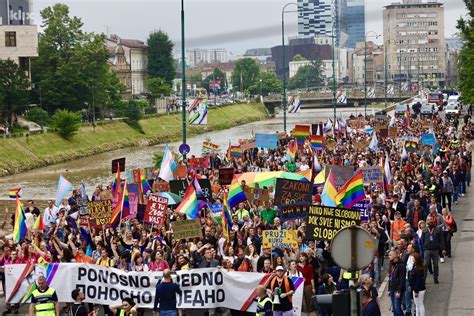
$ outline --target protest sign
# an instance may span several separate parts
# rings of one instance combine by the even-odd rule
[[[306,239],[311,240],[332,240],[337,232],[342,228],[359,224],[361,220],[361,212],[357,210],[329,207],[317,205],[310,205],[308,209],[308,216],[306,234]]]
[[[127,184],[128,193],[129,195],[129,199],[130,217],[131,217],[135,218],[138,211],[139,195],[139,190],[138,185],[134,183],[129,183],[131,184]]]
[[[429,128],[431,125],[431,121],[429,120],[423,120],[422,125],[423,128]]]
[[[276,178],[275,195],[275,199],[274,204],[280,207],[291,206],[308,205],[311,203],[312,195],[312,184],[307,181],[303,181],[293,180],[281,178]]]
[[[30,285],[37,281],[39,276],[48,276],[48,284],[51,288],[60,289],[56,291],[59,302],[72,303],[71,292],[76,288],[80,289],[86,295],[88,303],[103,305],[114,305],[121,304],[123,299],[131,296],[140,308],[152,309],[154,302],[154,290],[156,286],[162,279],[162,272],[158,271],[154,272],[150,271],[145,272],[125,271],[104,266],[79,263],[53,263],[55,264],[37,265],[30,271],[28,264],[13,264],[5,267],[6,289],[6,300],[13,304],[19,303],[24,296],[26,303],[30,302],[31,294]],[[268,279],[268,274],[253,272],[240,272],[217,268],[204,268],[200,269],[184,270],[177,271],[173,281],[179,285],[182,294],[177,296],[177,308],[192,309],[227,308],[239,311],[256,312],[255,291],[259,284],[264,284]],[[301,311],[304,279],[293,277],[292,279],[295,289],[295,293],[292,297],[294,308],[291,315],[301,316]]]
[[[218,217],[222,216],[222,208],[223,208],[222,204],[218,203],[214,203],[209,205],[210,210],[213,217]]]
[[[118,168],[119,165],[120,167],[120,171],[123,172],[125,171],[125,167],[126,157],[112,160],[112,174],[116,173]]]
[[[333,151],[335,148],[336,144],[335,140],[331,139],[328,139],[326,142],[326,148],[329,150]]]
[[[244,192],[245,196],[248,201],[253,201],[260,206],[261,204],[262,206],[264,202],[268,202],[269,200],[269,190],[267,189],[257,188],[259,189],[248,187],[250,186],[245,186],[242,191]]]
[[[351,166],[344,166],[330,165],[326,165],[326,177],[328,176],[331,171],[334,178],[337,186],[341,186],[343,185],[353,176],[354,172],[354,168]]]
[[[80,197],[76,199],[77,207],[78,207],[79,215],[88,215],[87,204],[87,199],[82,199],[84,198]]]
[[[370,167],[365,167],[361,168],[364,184],[377,183],[383,183],[383,171],[381,167],[377,166],[368,166]]]
[[[176,178],[185,178],[187,175],[187,166],[185,165],[178,165],[173,171],[173,177]]]
[[[369,146],[369,142],[365,140],[362,140],[354,143],[355,147],[356,150],[359,151],[363,151],[367,150],[368,146]]]
[[[390,127],[388,130],[388,137],[391,138],[396,138],[398,133],[398,129],[395,125],[394,127]]]
[[[369,218],[368,206],[369,202],[368,200],[363,200],[353,205],[351,208],[355,210],[359,210],[361,213],[361,219],[363,222],[367,222]]]
[[[187,180],[170,180],[169,184],[170,188],[170,192],[171,192],[181,197],[182,198],[183,197],[188,186],[188,184]]]
[[[167,182],[162,180],[160,181],[155,181],[153,184],[153,190],[155,193],[162,192],[170,192],[170,184]]]
[[[257,147],[257,145],[255,141],[251,141],[253,142],[244,142],[240,144],[240,147],[242,151],[243,151],[255,148]]]
[[[212,197],[212,190],[211,185],[209,179],[199,179],[198,182],[204,194],[204,198],[211,199]]]
[[[257,133],[255,136],[256,146],[259,148],[263,148],[276,149],[278,146],[278,135],[276,134],[269,134]]]
[[[166,197],[162,197],[151,193],[148,197],[148,200],[144,219],[146,223],[147,222],[154,224],[163,224],[165,220],[166,216],[166,212],[168,204],[168,200]]]
[[[97,201],[92,201],[88,203],[87,207],[89,212],[90,218],[90,222],[92,226],[100,226],[109,224],[112,212],[112,200],[99,200]]]
[[[386,128],[382,128],[379,130],[379,134],[381,138],[387,138],[388,136],[388,129]]]
[[[422,134],[421,137],[422,145],[432,145],[436,144],[436,140],[434,136],[434,134]]]
[[[174,239],[176,240],[192,238],[201,238],[202,236],[202,230],[199,218],[195,220],[191,220],[177,221],[173,222],[173,231]]]
[[[234,172],[234,168],[220,168],[219,171],[219,184],[222,185],[230,185],[232,181]]]
[[[262,232],[263,238],[262,245],[264,249],[269,249],[278,248],[280,249],[289,248],[291,249],[298,248],[297,239],[297,230],[265,230]]]
[[[291,206],[289,207],[281,207],[280,210],[280,218],[282,222],[290,220],[303,219],[307,218],[308,211],[308,207],[306,206]]]

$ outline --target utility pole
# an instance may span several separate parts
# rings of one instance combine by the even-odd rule
[[[184,4],[184,0],[181,0],[181,42],[182,74],[182,129],[182,143],[185,144],[186,142],[186,74],[185,45],[185,17]],[[187,155],[183,155],[184,160]]]
[[[402,70],[402,51],[400,47],[399,50],[399,101],[401,101],[401,95],[402,75],[401,68]]]
[[[384,94],[385,112],[387,109],[387,53],[386,46],[384,43]]]

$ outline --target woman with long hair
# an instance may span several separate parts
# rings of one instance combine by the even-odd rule
[[[412,269],[409,273],[409,285],[413,293],[413,299],[416,306],[416,316],[424,316],[425,314],[424,299],[424,295],[426,290],[423,263],[423,259],[419,253],[416,252],[411,255],[414,260],[414,264]]]

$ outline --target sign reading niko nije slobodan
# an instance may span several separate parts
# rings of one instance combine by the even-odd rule
[[[361,212],[357,210],[329,207],[317,205],[312,205],[308,207],[308,216],[306,234],[306,239],[313,240],[332,240],[337,232],[342,228],[359,224],[361,220]]]

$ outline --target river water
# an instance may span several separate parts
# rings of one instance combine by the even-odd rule
[[[61,174],[78,188],[83,180],[90,196],[97,184],[106,184],[114,178],[111,172],[111,160],[122,157],[126,157],[126,166],[127,170],[152,166],[153,155],[163,151],[165,144],[155,146],[127,148],[117,150],[74,160],[5,177],[0,178],[0,209],[6,206],[13,207],[15,201],[6,197],[7,190],[19,186],[23,188],[22,199],[45,200],[55,197],[58,178]],[[252,128],[255,133],[269,133],[283,130],[283,119],[280,113],[275,118],[243,125],[224,130],[204,133],[187,139],[192,154],[200,155],[203,141],[207,139],[220,146],[221,150],[227,150],[229,140],[235,145],[239,139],[249,138]],[[333,117],[332,109],[306,109],[294,114],[288,114],[287,119],[287,131],[293,129],[295,124],[309,124],[327,120],[328,116]],[[347,118],[352,113],[357,114],[354,108],[338,109]],[[169,143],[171,150],[176,151],[181,142]]]

